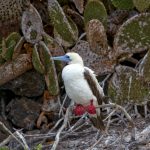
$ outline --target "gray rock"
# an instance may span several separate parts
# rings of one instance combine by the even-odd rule
[[[37,72],[33,70],[31,71],[29,71],[25,73],[19,77],[5,84],[6,85],[1,86],[1,89],[6,89],[10,90],[16,94],[16,95],[30,97],[34,97],[42,95],[44,91],[45,87],[45,81],[43,76]]]
[[[40,113],[41,105],[37,102],[33,101],[32,99],[22,98],[20,99],[14,99],[8,104],[6,109],[8,114],[8,118],[15,126],[29,130],[31,130],[35,127],[36,123],[36,121],[38,118]]]

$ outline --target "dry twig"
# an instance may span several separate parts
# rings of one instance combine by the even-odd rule
[[[69,106],[66,111],[65,118],[64,116],[64,121],[62,125],[58,131],[55,138],[55,141],[51,149],[51,150],[55,150],[56,149],[59,142],[60,136],[61,133],[66,126],[69,119],[70,106]]]
[[[27,147],[13,134],[0,120],[0,124],[4,130],[5,130],[14,138],[20,143],[18,144],[22,144],[21,145],[25,150]]]

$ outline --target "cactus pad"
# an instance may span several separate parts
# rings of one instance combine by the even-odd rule
[[[105,7],[101,1],[97,0],[89,0],[85,8],[84,13],[84,21],[86,25],[90,20],[95,19],[97,19],[101,21],[106,28],[107,26],[107,13]]]
[[[141,12],[142,12],[149,8],[150,6],[150,0],[133,0],[134,5],[137,9],[138,10]]]
[[[138,72],[132,68],[123,66],[120,66],[116,67],[116,73],[113,74],[113,76],[110,81],[108,87],[108,94],[113,100],[115,102],[122,105],[127,102],[131,102],[139,104],[149,99],[150,97],[150,89],[147,84],[145,84],[144,80],[142,80],[141,76],[139,76]]]
[[[77,37],[76,37],[71,25],[70,24],[62,9],[57,1],[58,0],[48,0],[48,6],[49,16],[51,20],[57,34],[54,35],[59,35],[59,37],[62,37],[58,39],[63,39],[61,40],[65,42],[60,43],[67,47],[73,45],[77,39]]]
[[[32,62],[34,67],[39,73],[43,74],[45,72],[45,68],[41,61],[41,59],[39,53],[41,53],[37,50],[39,50],[39,46],[36,44],[35,43],[32,53]]]
[[[45,44],[45,43],[41,41],[40,44],[40,46],[42,50],[40,54],[42,60],[45,68],[45,79],[49,93],[54,96],[59,94],[59,89],[57,76],[55,66],[53,60],[50,58],[52,57],[50,52],[48,48]]]
[[[70,50],[78,53],[80,54],[83,59],[85,64],[85,66],[89,67],[90,68],[95,71],[96,75],[98,75],[98,76],[110,73],[114,71],[114,67],[116,63],[116,62],[111,59],[110,59],[107,57],[103,57],[99,55],[98,55],[92,51],[91,50],[89,46],[89,43],[86,41],[81,40],[81,41],[78,42],[78,44],[75,44],[77,45]]]
[[[100,21],[96,19],[93,19],[89,21],[86,27],[87,38],[90,46],[91,51],[92,51],[97,54],[101,56],[106,54],[106,53],[108,49],[107,38],[105,30],[103,25]]]
[[[17,43],[20,39],[21,37],[19,33],[14,32],[12,33],[4,40],[3,41],[3,45],[1,55],[5,60],[9,60],[12,59],[12,54],[13,56],[14,49]]]
[[[41,39],[42,41],[42,35],[44,31],[43,30],[43,26],[41,18],[38,12],[34,7],[33,5],[29,5],[31,6],[23,13],[21,27],[22,25],[22,31],[26,40],[31,43],[34,44],[40,41]]]
[[[133,8],[134,6],[132,0],[111,0],[113,5],[117,8],[121,9],[125,9],[128,10]]]
[[[150,47],[150,13],[145,13],[138,15],[134,16],[126,21],[119,29],[117,34],[116,35],[114,39],[114,49],[118,51],[123,51],[121,50],[128,52],[136,53],[137,52],[145,49],[149,49]]]

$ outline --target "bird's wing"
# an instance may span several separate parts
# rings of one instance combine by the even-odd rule
[[[93,71],[90,69],[86,67],[84,67],[84,77],[87,81],[87,82],[89,85],[90,89],[91,89],[93,94],[97,99],[98,105],[102,105],[103,100],[104,96],[103,90],[99,84]],[[90,119],[94,126],[99,129],[102,130],[106,129],[105,128],[102,118],[103,118],[101,113],[99,114],[100,113],[96,113],[98,114],[92,115],[89,114]],[[98,112],[101,110],[99,108],[99,111]]]
[[[99,84],[93,71],[90,69],[86,67],[84,67],[84,77],[87,81],[91,90],[92,90],[93,95],[96,97],[99,105],[102,105],[103,100],[104,96],[103,90]]]

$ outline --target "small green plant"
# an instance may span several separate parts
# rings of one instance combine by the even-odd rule
[[[35,148],[35,150],[42,150],[42,144],[38,144]]]

